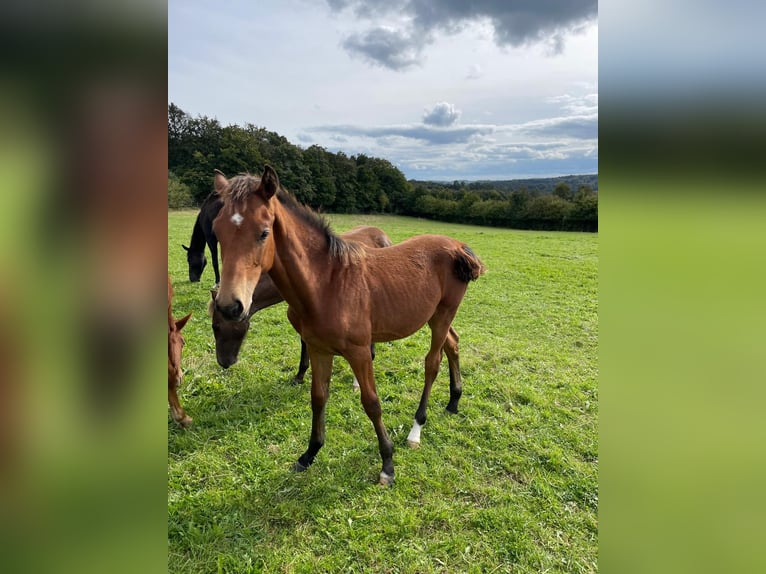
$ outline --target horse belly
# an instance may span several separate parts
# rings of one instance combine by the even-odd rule
[[[414,333],[427,323],[435,312],[440,299],[440,291],[433,289],[418,289],[417,291],[398,294],[400,296],[384,297],[377,305],[373,305],[372,318],[372,342],[385,342],[404,338]]]

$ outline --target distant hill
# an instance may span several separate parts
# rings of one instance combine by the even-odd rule
[[[566,183],[574,192],[584,185],[588,186],[594,191],[598,192],[598,174],[587,174],[585,175],[570,175],[557,177],[504,180],[455,181],[451,183],[442,181],[438,182],[434,181],[408,180],[413,184],[428,184],[428,187],[439,186],[447,188],[480,191],[496,190],[504,195],[514,191],[526,189],[534,194],[552,193],[559,183]]]

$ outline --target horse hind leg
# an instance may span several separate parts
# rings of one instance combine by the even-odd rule
[[[420,402],[414,418],[413,426],[407,438],[407,443],[412,449],[420,446],[420,436],[422,427],[426,424],[428,402],[432,386],[438,372],[442,357],[442,351],[450,328],[454,313],[436,314],[428,321],[431,329],[431,345],[425,359],[425,382]]]
[[[301,338],[301,348],[299,364],[298,371],[292,381],[292,384],[298,385],[303,383],[306,371],[308,370],[309,364],[309,359],[306,344]]]
[[[360,390],[360,385],[356,375],[354,375],[353,380],[352,388],[355,392]],[[372,360],[374,361],[375,357],[375,346],[373,342],[370,346]]]
[[[459,334],[450,326],[448,334],[443,347],[448,360],[450,380],[450,398],[446,410],[451,413],[458,414],[458,403],[462,394],[462,384],[459,365]]]

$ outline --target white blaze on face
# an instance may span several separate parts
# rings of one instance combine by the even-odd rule
[[[231,220],[235,225],[239,227],[243,221],[243,217],[239,212],[235,212],[233,216],[232,214]]]

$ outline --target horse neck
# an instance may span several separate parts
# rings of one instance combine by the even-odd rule
[[[189,250],[196,253],[204,251],[206,243],[204,231],[201,224],[200,220],[200,216],[198,215],[197,219],[196,219],[189,247]]]
[[[320,301],[321,277],[332,276],[327,267],[332,264],[323,232],[308,224],[277,201],[273,229],[275,245],[274,265],[268,273],[286,302],[300,314],[309,313],[318,308]]]

